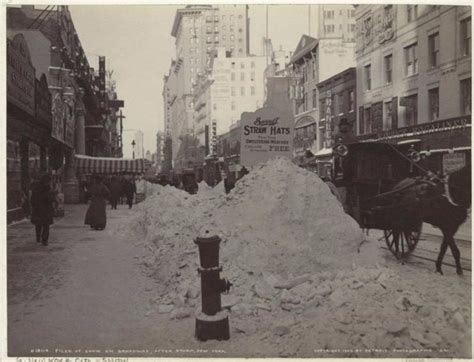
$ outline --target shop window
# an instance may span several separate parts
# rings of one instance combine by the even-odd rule
[[[461,88],[461,110],[462,114],[471,114],[471,78],[470,78],[463,80],[460,82]]]
[[[438,120],[439,116],[439,88],[433,88],[435,89],[430,89],[428,92],[429,104],[429,113],[430,121],[433,121]]]
[[[439,33],[435,33],[435,34],[429,36],[428,42],[429,44],[429,56],[430,66],[433,67],[437,67],[439,64]]]
[[[405,56],[405,74],[406,76],[410,76],[418,73],[418,68],[417,47],[417,43],[416,43],[404,48]]]
[[[462,54],[466,56],[470,56],[471,54],[471,17],[469,17],[469,18],[462,21],[461,22],[461,32],[462,50]]]

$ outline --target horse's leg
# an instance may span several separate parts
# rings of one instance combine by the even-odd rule
[[[446,237],[447,241],[452,253],[455,260],[456,266],[456,271],[458,275],[462,275],[463,273],[460,261],[460,252],[454,240],[453,234],[449,234],[449,237]]]
[[[447,239],[446,236],[443,236],[443,240],[441,245],[440,250],[436,263],[436,272],[441,274],[442,276],[443,274],[441,267],[444,256],[448,246],[448,244],[446,240]]]

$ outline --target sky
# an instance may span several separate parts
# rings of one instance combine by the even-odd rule
[[[132,153],[131,143],[137,128],[145,133],[145,151],[156,152],[156,132],[163,129],[163,120],[164,116],[162,91],[164,75],[168,72],[171,61],[175,56],[175,39],[170,34],[176,10],[185,6],[167,5],[75,5],[69,7],[76,29],[90,65],[98,69],[98,55],[106,56],[106,68],[113,71],[118,98],[124,100],[123,114],[125,114],[123,139],[124,157],[131,157]],[[302,34],[308,33],[308,5],[268,5],[268,31],[275,49],[294,50]],[[266,31],[265,26],[266,13],[264,5],[249,5],[250,29],[250,53],[261,54],[261,43]]]

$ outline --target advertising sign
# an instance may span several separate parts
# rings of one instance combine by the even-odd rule
[[[53,95],[52,102],[52,129],[51,133],[52,137],[65,144],[71,147],[74,145],[74,104],[70,96],[63,96],[61,92],[57,92]]]
[[[17,34],[11,41],[7,38],[7,100],[29,114],[33,116],[35,115],[35,70],[31,62],[27,44],[22,34]]]
[[[466,165],[465,154],[463,153],[447,153],[443,155],[443,173],[446,175],[458,170],[462,168]]]
[[[240,165],[247,167],[261,163],[278,156],[283,156],[291,159],[293,155],[294,122],[292,112],[281,113],[270,107],[258,109],[256,112],[246,112],[242,113],[241,122],[241,148]]]
[[[43,74],[40,79],[41,80],[36,80],[35,96],[36,116],[37,121],[49,128],[51,127],[52,110],[51,103],[51,95],[49,91],[46,76]]]

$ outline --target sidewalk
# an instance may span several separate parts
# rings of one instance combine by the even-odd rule
[[[8,349],[11,356],[31,356],[33,348],[47,349],[46,355],[56,354],[55,349],[80,349],[85,347],[102,349],[108,346],[118,346],[125,347],[136,344],[143,335],[140,331],[144,324],[151,294],[156,289],[154,281],[145,275],[137,261],[144,248],[138,242],[117,237],[112,232],[115,226],[134,212],[124,205],[120,205],[118,210],[107,209],[108,223],[105,231],[95,231],[83,224],[87,205],[66,205],[65,217],[56,220],[51,229],[49,245],[45,246],[35,241],[34,227],[29,221],[16,224],[7,228],[8,322]]]
[[[459,228],[457,232],[454,237],[457,239],[465,240],[468,241],[472,241],[472,222],[471,215],[469,215],[466,221]],[[442,236],[442,233],[440,229],[426,223],[424,223],[422,228],[422,232],[426,234],[433,235]]]

